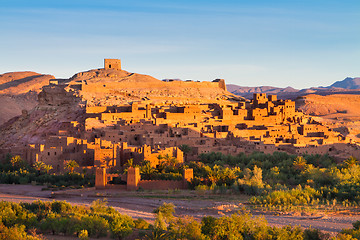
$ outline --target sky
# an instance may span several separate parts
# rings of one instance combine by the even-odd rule
[[[123,70],[150,75],[159,79],[173,78],[209,81],[219,78],[225,79],[226,83],[244,86],[267,86],[303,88],[330,85],[334,82],[349,77],[360,77],[360,0],[354,0],[221,0],[167,0],[96,1],[86,0],[63,0],[59,1],[39,0],[0,0],[0,73],[29,70],[41,73],[51,74],[58,78],[68,78],[79,72],[103,67],[103,58],[121,58]]]

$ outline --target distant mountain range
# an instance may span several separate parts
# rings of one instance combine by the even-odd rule
[[[341,81],[338,81],[326,88],[335,88],[352,89],[360,89],[360,78],[352,78],[348,77]]]
[[[232,93],[243,97],[248,99],[252,99],[253,93],[258,93],[275,94],[279,96],[279,98],[288,99],[294,99],[299,96],[310,94],[315,94],[324,95],[344,93],[351,94],[360,94],[360,78],[352,78],[348,77],[341,81],[338,81],[329,86],[325,87],[314,87],[306,89],[295,89],[291,87],[282,88],[270,86],[265,86],[251,87],[241,86],[233,84],[227,84],[227,90]]]

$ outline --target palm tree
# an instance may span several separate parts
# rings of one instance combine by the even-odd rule
[[[39,173],[41,170],[42,170],[45,164],[44,162],[40,161],[36,162],[33,164],[33,166]]]
[[[135,159],[132,158],[128,159],[128,160],[126,164],[124,164],[125,169],[129,168],[130,167],[134,167],[134,160]]]
[[[168,154],[167,154],[162,158],[166,161],[163,162],[168,166],[175,166],[178,162],[176,158],[171,156]]]
[[[307,162],[302,156],[298,156],[298,158],[297,156],[293,163],[294,168],[297,170],[302,171],[306,168]]]
[[[15,167],[19,168],[24,166],[25,164],[21,157],[22,156],[17,155],[13,157],[12,157],[10,161],[12,166]]]
[[[111,163],[112,160],[113,162],[113,158],[112,158],[108,156],[107,155],[104,159],[106,166],[109,167]],[[115,163],[111,164],[114,165],[114,164]]]
[[[184,144],[180,146],[179,149],[183,152],[185,157],[185,161],[187,161],[187,157],[188,153],[189,153],[193,150],[192,149],[189,145]]]
[[[74,169],[74,168],[79,167],[79,165],[76,161],[72,160],[71,160],[67,161],[67,162],[65,166],[65,169],[67,169],[71,172],[69,173],[73,173]]]
[[[155,169],[151,167],[151,163],[148,161],[144,161],[142,164],[141,169],[140,167],[141,173],[142,174],[144,175],[144,179],[151,179],[152,174],[154,173]]]
[[[42,168],[46,171],[47,175],[52,168],[53,170],[53,166],[51,165],[46,165],[45,163],[43,167]]]
[[[350,168],[355,165],[358,164],[358,161],[355,157],[351,156],[349,158],[345,160],[343,164],[345,168]]]

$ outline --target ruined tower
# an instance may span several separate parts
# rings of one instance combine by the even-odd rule
[[[121,60],[119,59],[104,59],[104,69],[110,69],[121,70]]]

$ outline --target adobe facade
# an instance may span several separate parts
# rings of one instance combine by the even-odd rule
[[[137,99],[122,105],[91,105],[85,104],[85,120],[81,122],[74,121],[62,122],[57,134],[46,137],[45,143],[34,144],[24,147],[9,149],[0,149],[0,158],[8,153],[21,155],[31,164],[37,161],[42,161],[53,166],[53,172],[63,171],[67,160],[75,160],[83,167],[93,170],[103,168],[118,170],[122,170],[124,165],[132,158],[135,164],[140,164],[144,161],[149,161],[152,167],[159,165],[164,157],[170,157],[180,163],[185,160],[197,160],[199,155],[203,153],[216,152],[233,155],[258,151],[269,153],[276,151],[283,151],[295,154],[322,154],[326,153],[343,159],[351,155],[360,158],[360,152],[359,147],[346,137],[296,110],[294,101],[278,99],[276,95],[268,95],[261,93],[255,93],[252,100],[239,100],[225,101],[215,100],[209,103],[163,102]],[[66,83],[53,81],[39,96],[40,104],[51,106],[59,106],[70,104],[74,99],[72,95],[74,91],[65,91]],[[212,82],[174,81],[164,83],[185,88],[200,85],[226,89],[225,80],[217,79]],[[104,59],[104,69],[110,69],[121,70],[121,61],[116,59]],[[191,152],[183,153],[180,149],[181,144],[191,146]],[[87,86],[86,81],[81,80],[75,87],[80,89]],[[119,95],[124,94],[119,89]]]
[[[340,156],[344,151],[355,156],[360,156],[360,152],[356,145],[350,144],[350,140],[300,112],[296,111],[294,101],[280,100],[274,95],[254,94],[253,100],[223,104],[216,103],[208,104],[186,105],[164,104],[158,105],[139,101],[135,101],[127,105],[87,107],[86,111],[87,117],[85,123],[81,124],[77,122],[63,122],[57,136],[48,136],[45,144],[30,145],[24,155],[30,163],[41,161],[53,165],[55,171],[62,171],[67,160],[75,160],[82,166],[95,168],[104,167],[115,169],[120,169],[132,158],[135,165],[148,160],[153,168],[160,164],[162,157],[167,156],[174,158],[179,163],[184,162],[184,153],[178,148],[182,145],[187,145],[191,147],[191,152],[186,154],[186,160],[196,160],[199,154],[213,152],[220,152],[227,154],[251,153],[255,151],[262,151],[266,153],[281,151],[298,154],[311,153],[328,153]],[[351,146],[346,148],[342,146]]]
[[[104,69],[110,69],[121,70],[121,60],[119,59],[104,59]]]

